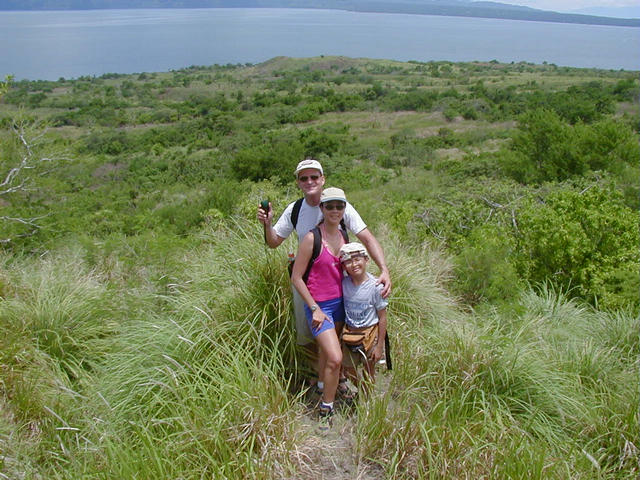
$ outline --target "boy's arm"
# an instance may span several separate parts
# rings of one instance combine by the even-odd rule
[[[378,322],[378,338],[376,346],[374,349],[372,357],[373,363],[378,361],[382,358],[385,339],[384,341],[387,331],[387,314],[386,307],[382,309],[377,311],[379,321]]]
[[[379,284],[383,284],[382,297],[387,298],[391,291],[391,282],[389,270],[386,264],[383,249],[375,237],[368,228],[366,228],[355,235],[363,243],[370,256],[378,266],[380,270],[380,275],[376,282]]]

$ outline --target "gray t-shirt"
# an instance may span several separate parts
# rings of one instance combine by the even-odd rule
[[[303,201],[299,212],[298,221],[295,229],[299,240],[301,239],[310,231],[322,220],[323,216],[319,206],[313,207],[307,203],[305,198]],[[357,235],[359,233],[367,227],[363,220],[353,206],[347,202],[343,219],[348,230]],[[294,228],[291,219],[292,210],[295,202],[291,202],[286,208],[274,226],[275,233],[282,238],[286,238],[293,232]]]
[[[388,301],[382,297],[381,292],[383,288],[382,284],[376,286],[376,280],[374,276],[367,272],[367,278],[361,285],[355,285],[352,281],[350,277],[345,277],[342,282],[344,303],[347,325],[354,328],[363,328],[373,326],[379,322],[377,311],[387,307]]]

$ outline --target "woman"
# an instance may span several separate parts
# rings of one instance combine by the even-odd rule
[[[333,405],[338,385],[342,355],[338,334],[344,322],[344,309],[342,297],[342,280],[343,276],[339,256],[340,248],[346,243],[340,227],[346,204],[346,198],[342,189],[330,187],[324,190],[321,195],[320,206],[324,219],[317,227],[316,233],[320,233],[322,239],[320,252],[311,265],[306,276],[307,269],[313,253],[314,235],[313,231],[306,234],[300,244],[292,272],[292,281],[305,303],[305,311],[311,332],[319,347],[319,381],[323,382],[323,391],[319,411],[320,417],[329,418],[333,413]]]

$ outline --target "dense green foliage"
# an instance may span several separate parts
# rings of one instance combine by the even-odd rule
[[[632,73],[525,64],[373,61],[322,57],[310,59],[277,58],[263,64],[193,67],[180,71],[10,83],[0,102],[0,365],[0,474],[18,478],[318,478],[317,453],[304,427],[304,410],[296,389],[299,373],[289,314],[289,286],[282,266],[294,240],[274,252],[263,248],[255,213],[259,201],[269,197],[278,215],[299,194],[292,180],[295,163],[308,155],[322,160],[330,186],[340,186],[384,245],[392,275],[391,330],[397,366],[387,390],[359,407],[356,430],[379,433],[357,436],[357,458],[380,459],[380,478],[465,478],[636,478],[637,394],[633,387],[637,354],[639,209],[638,80]]]
[[[412,244],[437,239],[464,257],[490,255],[486,249],[505,251],[503,268],[460,271],[459,286],[470,301],[496,297],[502,274],[517,270],[520,282],[549,281],[599,305],[628,305],[630,290],[618,286],[637,265],[637,232],[630,220],[638,202],[637,80],[623,72],[588,71],[552,66],[481,64],[375,62],[322,58],[304,61],[276,59],[259,66],[194,67],[165,74],[109,75],[57,81],[18,82],[4,95],[1,121],[6,127],[1,174],[5,174],[27,151],[24,140],[9,133],[19,114],[24,129],[37,139],[27,152],[45,155],[61,150],[72,162],[58,162],[37,187],[4,195],[6,217],[26,219],[30,222],[5,222],[9,249],[33,249],[79,231],[94,238],[114,233],[137,235],[150,230],[187,236],[197,231],[211,215],[226,217],[236,214],[252,183],[270,179],[282,204],[293,196],[290,172],[301,157],[317,157],[325,163],[330,181],[350,191],[380,191],[373,203],[384,200],[376,215],[365,216],[371,224],[389,224]],[[615,215],[627,233],[614,247],[604,245],[592,227],[580,228],[582,238],[550,243],[550,249],[562,249],[572,242],[595,245],[567,255],[565,263],[544,265],[550,256],[532,248],[549,225],[535,205],[551,195],[589,190],[592,185],[602,192],[597,202],[616,203]],[[504,245],[487,246],[475,229],[496,229]],[[566,215],[582,216],[575,201],[571,211],[560,212],[557,222],[564,223]],[[593,270],[607,263],[605,271],[585,277],[583,261]],[[538,225],[517,228],[520,216]],[[43,120],[51,126],[45,136],[39,137]],[[587,201],[587,211],[598,204]]]
[[[570,125],[565,123],[559,115],[549,110],[538,109],[525,113],[520,120],[518,134],[514,137],[512,148],[514,155],[505,159],[504,170],[518,181],[525,183],[559,181],[581,176],[594,171],[608,171],[620,174],[627,166],[637,165],[640,160],[637,137],[629,125],[619,121],[610,119],[602,120],[589,124]]]

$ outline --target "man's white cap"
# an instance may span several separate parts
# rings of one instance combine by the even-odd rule
[[[319,161],[312,159],[306,159],[300,162],[299,162],[294,173],[296,177],[301,170],[310,169],[315,169],[319,171],[322,176],[323,174],[323,170],[322,166]]]
[[[340,248],[339,255],[341,262],[343,262],[351,259],[352,256],[357,255],[363,255],[368,257],[368,253],[365,247],[361,244],[357,242],[352,242],[344,245]]]

